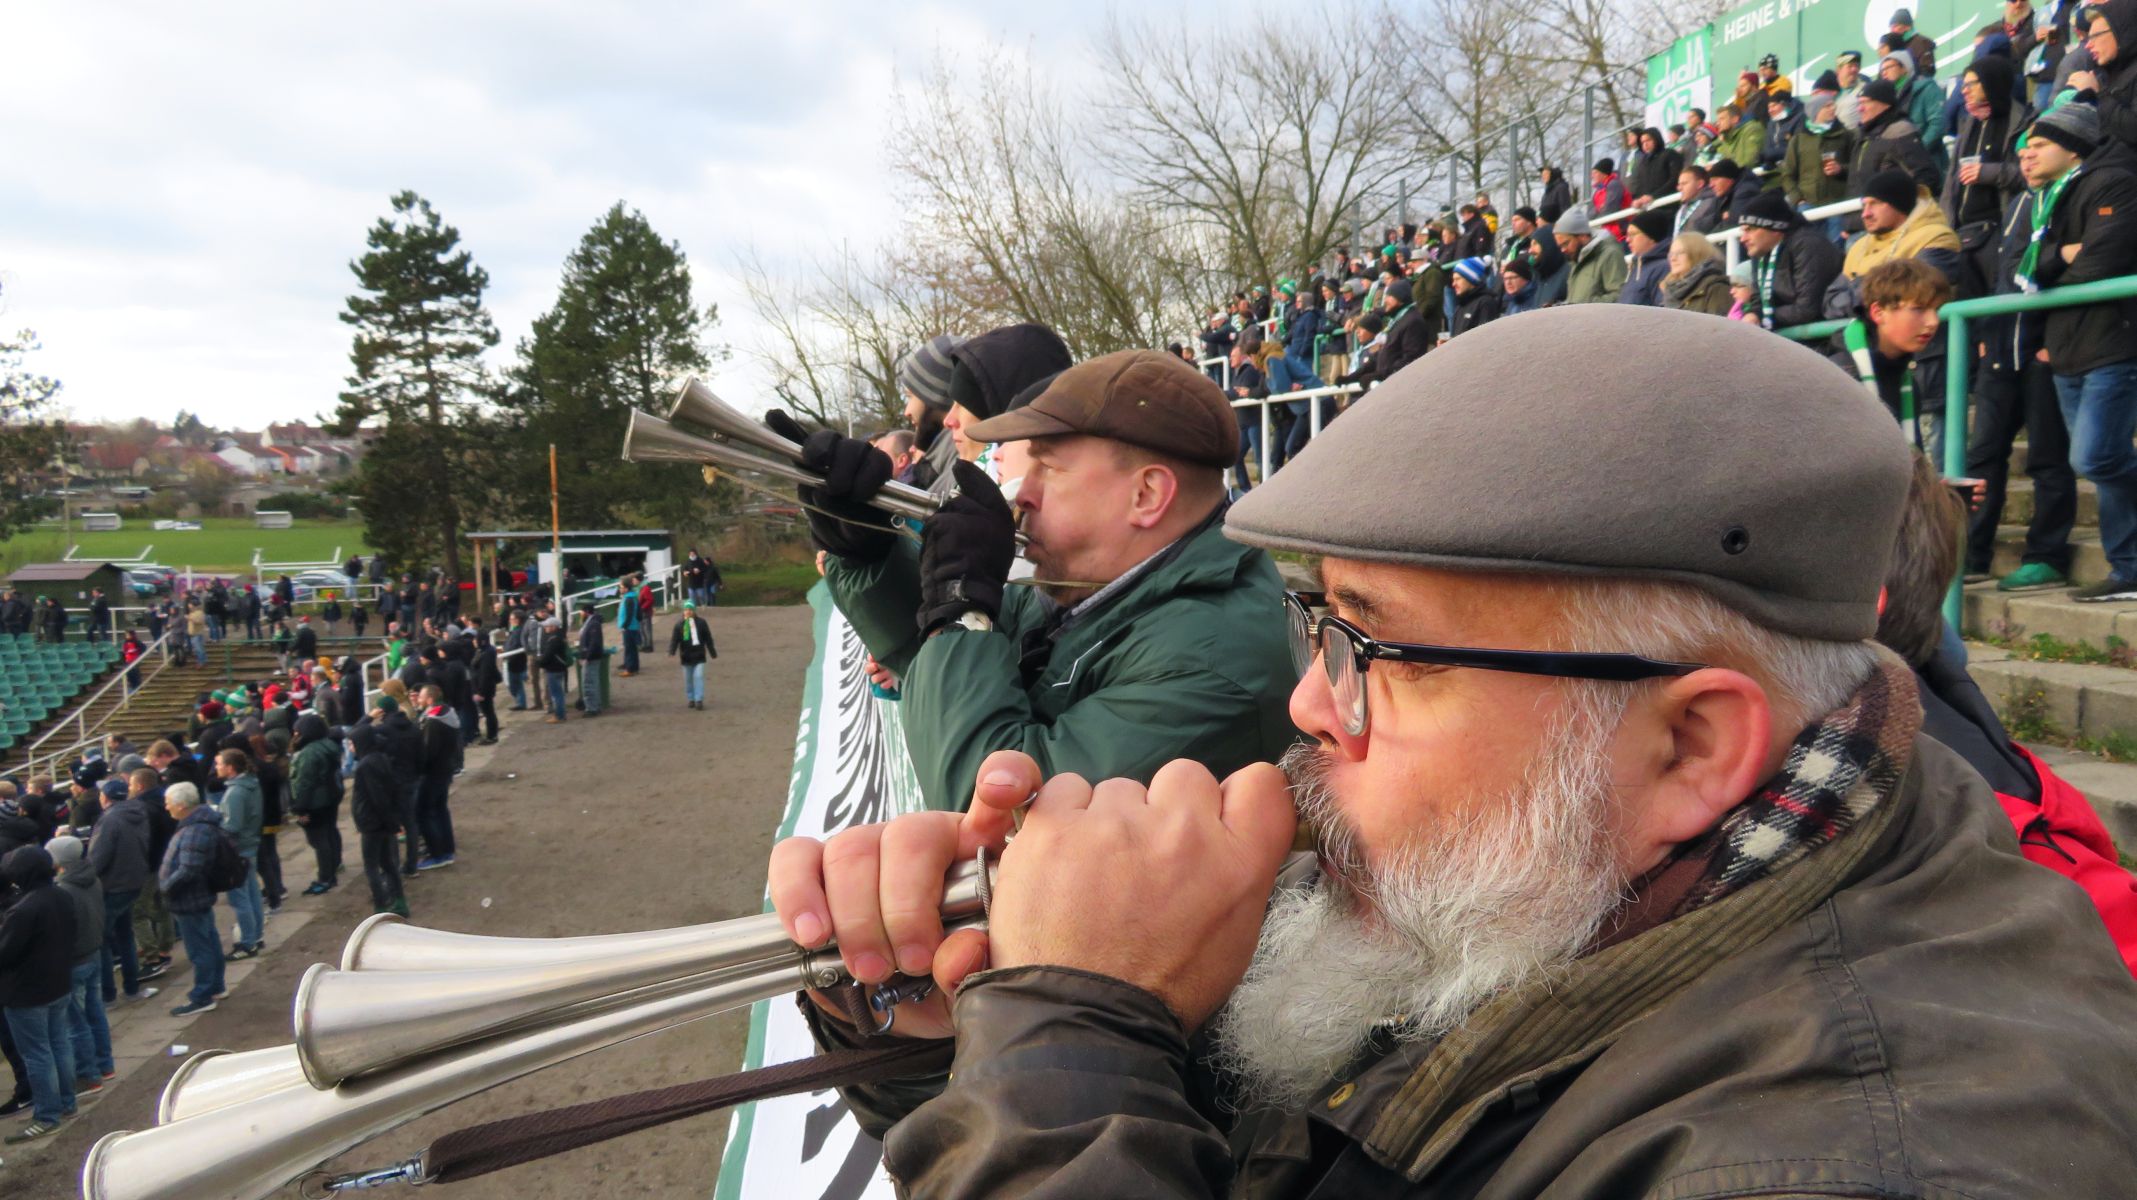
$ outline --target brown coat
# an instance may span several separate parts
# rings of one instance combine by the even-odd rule
[[[2083,892],[2018,856],[2009,824],[1983,780],[1949,750],[1923,737],[1895,793],[1840,839],[1761,883],[1582,959],[1556,986],[1501,995],[1448,1037],[1391,1051],[1326,1089],[1304,1116],[1255,1113],[1227,1122],[1199,1056],[1157,998],[1114,980],[1043,966],[985,973],[960,989],[953,1082],[887,1132],[884,1161],[905,1195],[935,1197],[1432,1197],[1989,1197],[2119,1195],[2137,1175],[2137,989]],[[867,1119],[884,1117],[866,1092],[850,1093]]]

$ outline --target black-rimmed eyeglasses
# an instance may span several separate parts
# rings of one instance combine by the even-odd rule
[[[1284,595],[1293,663],[1302,677],[1318,656],[1323,662],[1346,733],[1361,737],[1370,726],[1365,678],[1371,662],[1379,660],[1480,669],[1543,676],[1625,682],[1684,675],[1703,668],[1704,664],[1662,661],[1628,653],[1566,652],[1475,648],[1377,641],[1337,616],[1314,617],[1305,596],[1290,591]],[[1341,635],[1342,646],[1331,645],[1330,633]]]

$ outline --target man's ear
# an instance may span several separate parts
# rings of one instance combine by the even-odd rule
[[[1169,511],[1179,492],[1179,481],[1170,468],[1161,464],[1148,464],[1136,471],[1134,487],[1130,497],[1129,522],[1133,527],[1147,529],[1156,526]]]
[[[1627,849],[1634,871],[1645,871],[1664,859],[1672,847],[1699,837],[1714,826],[1776,768],[1770,703],[1760,683],[1740,671],[1707,667],[1663,684],[1647,701],[1645,725],[1665,749],[1667,761],[1644,790],[1644,801],[1631,818]]]

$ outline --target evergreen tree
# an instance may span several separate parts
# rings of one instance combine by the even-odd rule
[[[355,329],[351,352],[352,370],[333,425],[342,434],[376,418],[379,434],[362,461],[354,493],[365,516],[367,539],[393,563],[410,566],[442,561],[448,576],[460,577],[460,530],[478,483],[477,458],[486,424],[478,406],[488,380],[479,357],[499,339],[482,299],[489,278],[430,204],[410,190],[391,197],[392,216],[381,218],[367,234],[368,253],[350,264],[362,291],[348,298],[341,320]]]
[[[12,535],[56,509],[55,501],[38,494],[42,489],[36,481],[47,474],[66,447],[63,425],[39,418],[62,386],[56,379],[25,370],[26,354],[38,348],[35,332],[24,329],[11,337],[0,335],[0,540]]]
[[[561,518],[565,527],[602,528],[655,525],[675,529],[700,523],[710,496],[697,470],[680,464],[627,464],[619,456],[631,409],[664,414],[681,376],[706,373],[715,358],[705,339],[718,320],[716,309],[699,310],[693,299],[689,264],[678,243],[662,240],[643,215],[618,202],[592,226],[566,260],[556,303],[534,321],[530,336],[522,342],[505,403],[524,416],[514,487],[508,489],[530,521],[548,517],[548,446],[557,447]]]

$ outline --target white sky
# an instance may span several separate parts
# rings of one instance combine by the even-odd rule
[[[991,38],[1005,38],[1065,67],[1083,55],[1104,10],[1067,0],[1032,3],[717,0],[705,4],[466,3],[105,5],[19,1],[0,7],[0,114],[0,329],[35,328],[44,345],[27,366],[62,379],[64,408],[74,419],[171,418],[183,407],[222,427],[329,415],[347,372],[348,329],[336,318],[354,281],[347,267],[394,191],[410,187],[430,199],[489,273],[501,364],[552,297],[563,258],[610,203],[623,199],[690,255],[699,301],[721,303],[720,339],[744,349],[760,337],[731,269],[748,246],[796,269],[839,240],[871,248],[897,224],[883,150],[894,76],[914,77],[937,49],[966,58]],[[742,353],[722,372],[723,391],[749,406],[755,371]]]

